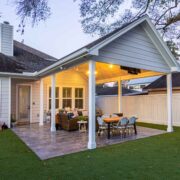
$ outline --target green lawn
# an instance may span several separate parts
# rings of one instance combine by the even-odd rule
[[[65,156],[44,161],[39,160],[34,153],[23,144],[11,130],[8,130],[4,132],[0,132],[0,179],[15,179],[13,180],[21,179],[25,180],[29,179],[33,180],[38,179],[74,179],[72,180],[105,179],[111,180],[120,179],[139,179],[137,180],[146,179],[180,179],[180,128],[175,128],[175,132],[138,140],[101,148],[95,150],[82,152]],[[162,129],[166,128],[163,126],[141,124],[140,125]]]

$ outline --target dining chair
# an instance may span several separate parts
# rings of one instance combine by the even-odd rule
[[[105,132],[103,131],[107,130],[107,126],[103,120],[103,118],[101,117],[97,117],[97,121],[99,126],[98,131],[98,136],[100,136],[102,132]]]
[[[132,116],[132,117],[128,119],[127,129],[128,133],[132,133],[134,130],[135,134],[137,133],[136,128],[136,122],[138,118],[134,116]]]
[[[128,118],[124,117],[120,119],[116,126],[114,126],[114,130],[115,128],[120,134],[124,135],[125,138],[126,134],[126,127],[128,123]]]

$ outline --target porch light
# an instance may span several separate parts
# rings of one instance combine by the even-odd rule
[[[97,72],[97,71],[95,71],[94,73],[96,76]],[[87,75],[88,74],[91,72],[87,71]]]

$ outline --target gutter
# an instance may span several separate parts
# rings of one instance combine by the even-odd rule
[[[88,55],[88,49],[86,48],[84,48],[82,49],[77,52],[70,55],[59,60],[55,63],[43,69],[38,72],[37,72],[36,76],[39,76],[43,74],[43,73],[47,73],[47,71],[52,70],[56,68],[58,67],[56,66],[60,66],[76,60],[87,55]],[[85,55],[82,55],[83,54]],[[79,56],[80,55],[82,56]]]
[[[31,73],[24,72],[22,73],[16,73],[4,72],[0,72],[0,76],[10,76],[23,77],[27,77],[31,78],[35,77],[35,76],[37,72]]]

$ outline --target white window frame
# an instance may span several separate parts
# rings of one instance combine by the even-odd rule
[[[49,98],[50,100],[49,93],[49,89],[51,86],[52,85],[48,85],[47,88],[47,110],[49,111],[50,110],[49,107]],[[61,101],[61,96],[60,92],[61,92],[60,86],[56,85],[55,88],[58,87],[59,88],[59,108],[55,109],[57,110],[61,108],[61,104],[60,99]],[[55,97],[55,103],[57,98],[58,100],[58,98]]]
[[[63,108],[63,88],[72,88],[72,109],[76,108],[75,107],[75,88],[82,88],[83,90],[83,109],[81,110],[84,110],[86,106],[86,97],[85,99],[86,95],[86,91],[85,86],[75,86],[65,85],[67,86],[62,86],[61,89],[61,106],[59,107]]]
[[[74,95],[73,88],[72,86],[63,86],[61,92],[61,97],[62,101],[61,102],[61,106],[63,109],[63,99],[71,99],[72,103],[71,101],[72,105],[71,109],[75,108],[74,107],[73,99]],[[71,95],[73,96],[70,98],[64,98],[63,95],[63,88],[71,88],[72,90],[71,94],[72,93]]]
[[[85,100],[84,95],[85,91],[84,93],[84,88],[82,87],[74,87],[74,108],[76,108],[75,105],[75,101],[77,100],[81,100],[82,98],[83,102],[83,106],[82,109],[84,109],[84,104]],[[83,89],[83,97],[81,98],[78,97],[77,99],[75,96],[75,90],[77,89]]]

